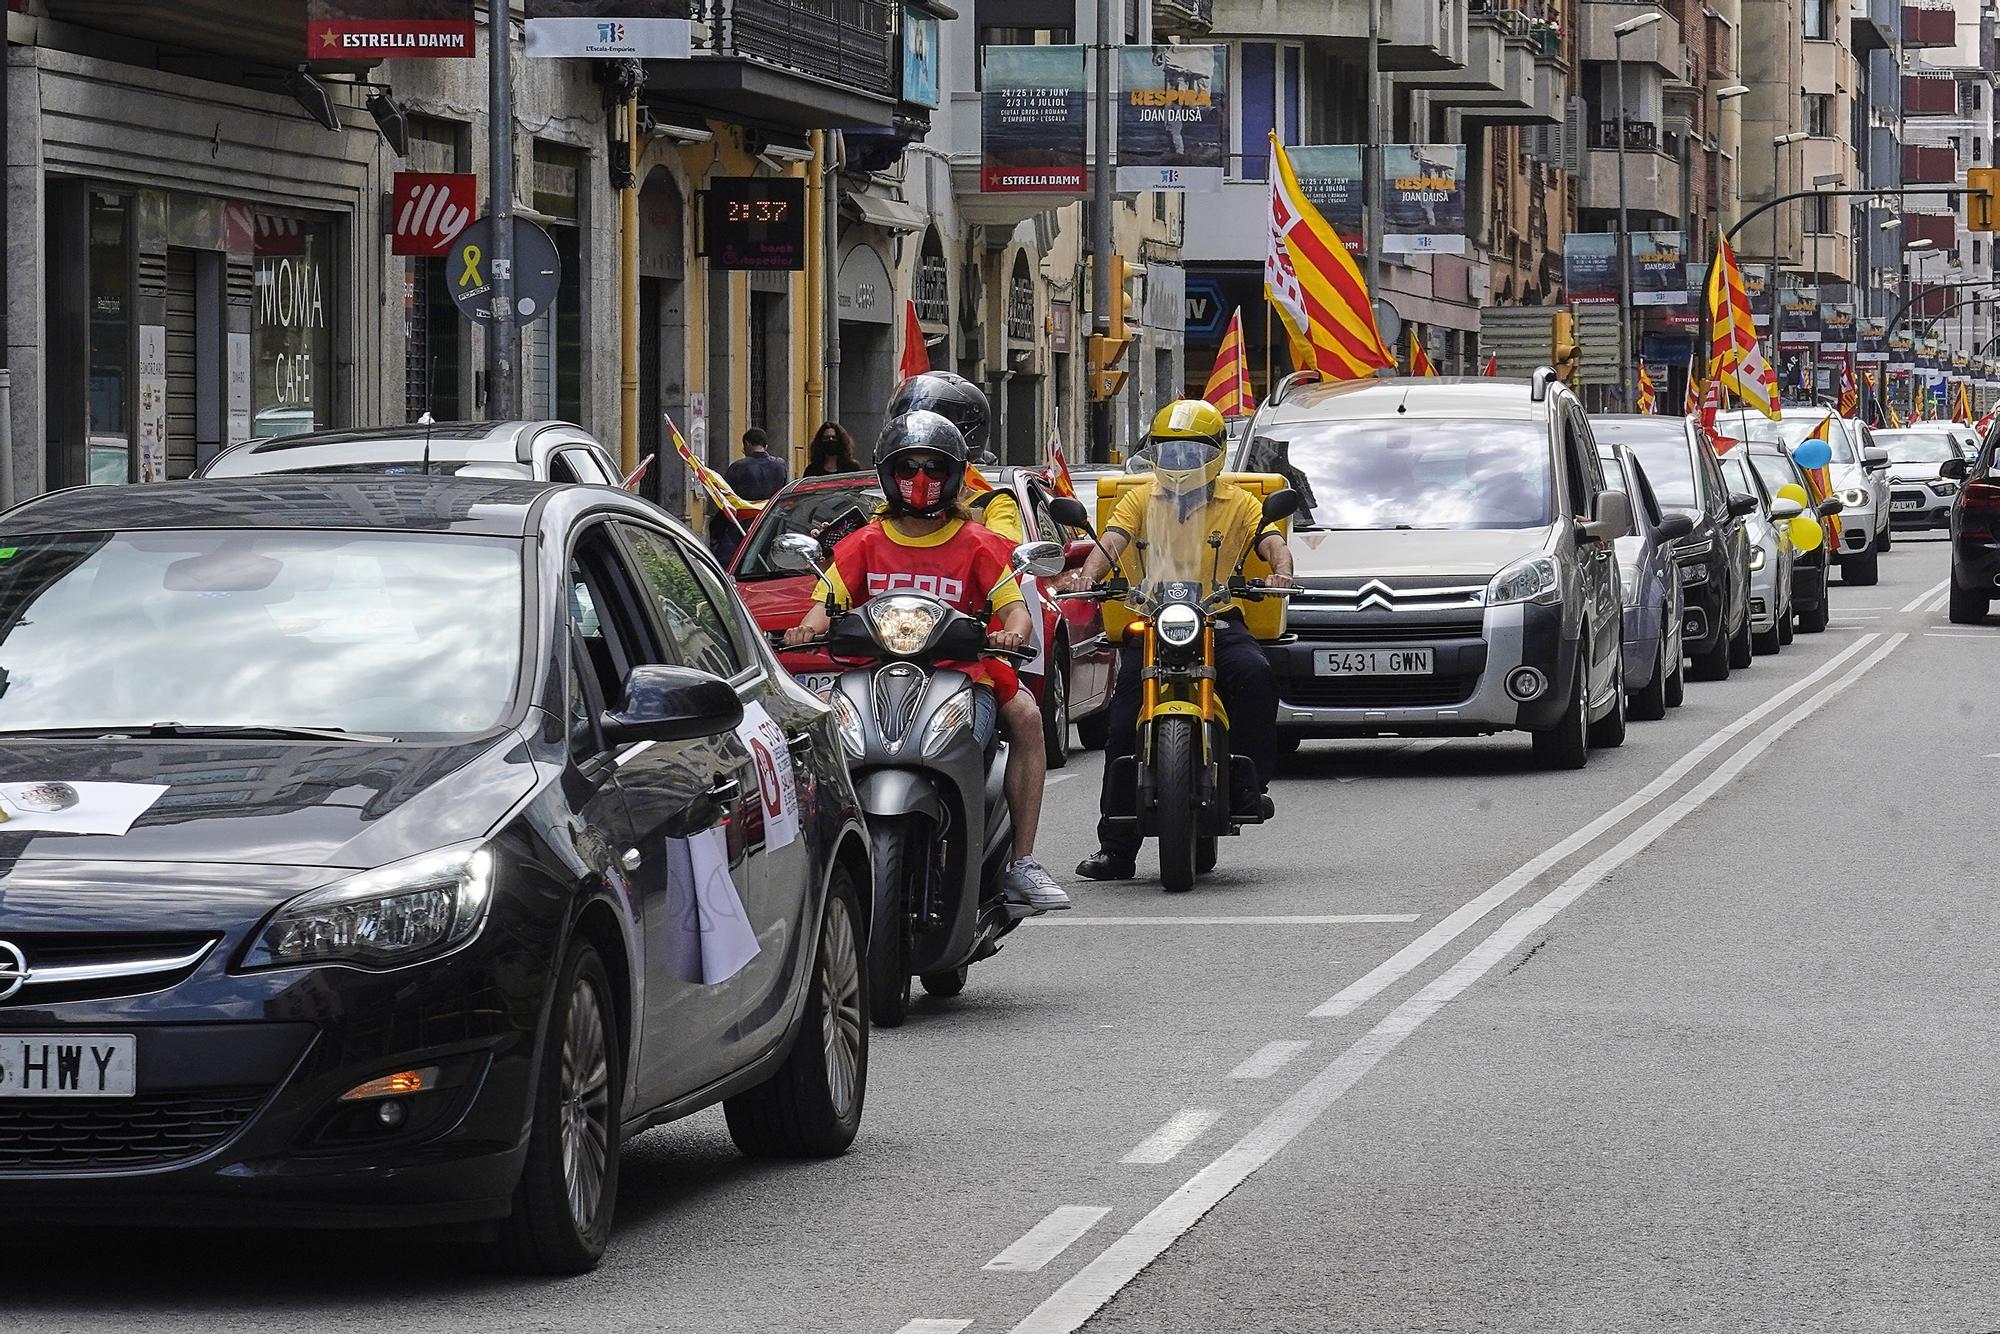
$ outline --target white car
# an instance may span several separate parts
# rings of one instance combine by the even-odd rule
[[[415,423],[335,430],[244,441],[222,451],[196,475],[205,478],[227,478],[286,473],[357,473],[391,475],[461,475],[616,486],[622,478],[610,452],[584,428],[558,421],[510,421],[502,422],[443,422],[428,427]]]
[[[1830,473],[1833,494],[1842,501],[1838,561],[1844,584],[1868,587],[1877,583],[1879,553],[1891,547],[1890,488],[1886,477],[1890,455],[1878,446],[1870,427],[1857,419],[1832,416],[1826,438],[1832,454]],[[1753,416],[1746,427],[1735,414],[1725,414],[1718,423],[1719,429],[1740,439],[1774,440],[1793,452],[1829,420],[1825,409],[1794,407],[1776,424]]]

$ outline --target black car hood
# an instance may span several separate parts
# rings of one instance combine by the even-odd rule
[[[122,837],[17,831],[0,822],[0,877],[15,863],[47,861],[367,868],[484,835],[533,788],[537,776],[524,741],[511,733],[458,745],[366,745],[335,742],[204,740],[14,740],[0,746],[0,784],[49,780],[161,784],[168,788]]]

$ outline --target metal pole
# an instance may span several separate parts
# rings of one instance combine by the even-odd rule
[[[492,220],[491,317],[487,332],[487,415],[496,421],[517,418],[517,326],[513,295],[514,226],[514,117],[511,60],[511,5],[505,0],[488,0],[489,30],[489,216]]]
[[[1096,0],[1095,84],[1093,88],[1096,150],[1093,171],[1092,235],[1094,327],[1100,337],[1111,338],[1114,295],[1111,290],[1111,261],[1115,250],[1112,211],[1112,178],[1115,167],[1111,153],[1112,109],[1110,90],[1114,45],[1110,40],[1114,18],[1113,0]],[[1110,397],[1097,395],[1092,385],[1092,461],[1109,460],[1112,446],[1113,404]]]
[[[620,254],[621,304],[621,467],[628,476],[639,467],[640,404],[639,233],[639,101],[637,89],[645,78],[641,72],[623,106],[628,134],[627,153],[629,180],[621,196],[621,243]]]
[[[15,474],[12,441],[11,398],[11,370],[0,366],[0,511],[11,509],[15,503]]]
[[[1379,299],[1382,201],[1382,144],[1383,140],[1380,55],[1382,6],[1381,0],[1369,0],[1366,51],[1365,93],[1368,107],[1368,136],[1362,152],[1364,180],[1364,217],[1362,241],[1368,294],[1371,301]]]
[[[1771,252],[1769,262],[1767,284],[1771,309],[1770,343],[1767,360],[1774,374],[1779,364],[1779,334],[1782,316],[1782,302],[1780,298],[1778,256],[1780,244],[1778,211],[1774,207],[1771,220]],[[1782,146],[1774,143],[1772,191],[1773,201],[1777,200],[1782,192],[1780,177],[1782,157]]]
[[[806,429],[794,433],[799,442],[807,441],[829,415],[825,410],[825,375],[826,329],[825,309],[826,277],[831,265],[831,248],[825,222],[826,132],[817,128],[808,134],[812,155],[808,168],[806,211],[807,244],[804,289],[808,344],[816,350],[806,358],[805,392]],[[808,454],[792,464],[792,475],[798,476],[812,461]]]
[[[1618,233],[1616,247],[1621,299],[1619,327],[1619,403],[1621,412],[1633,412],[1631,364],[1633,351],[1632,326],[1631,255],[1627,202],[1626,157],[1628,119],[1625,99],[1626,89],[1622,34],[1614,37],[1617,104],[1617,171]]]

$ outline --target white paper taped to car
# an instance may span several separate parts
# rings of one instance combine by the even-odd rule
[[[684,840],[672,840],[672,874],[686,876],[691,888],[695,911],[695,925],[699,935],[703,985],[715,986],[737,975],[760,951],[760,945],[732,876],[726,830],[715,826]]]
[[[0,833],[37,832],[122,836],[169,789],[164,785],[111,782],[44,781],[0,783]]]
[[[748,703],[738,734],[749,750],[754,763],[765,816],[765,837],[768,851],[777,851],[798,840],[801,824],[798,806],[798,786],[792,757],[784,732],[759,703]]]

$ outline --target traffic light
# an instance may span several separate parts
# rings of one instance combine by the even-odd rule
[[[1580,367],[1582,349],[1576,338],[1575,320],[1573,314],[1565,308],[1554,312],[1552,323],[1552,366],[1560,378],[1573,385]]]
[[[1108,261],[1110,328],[1109,335],[1091,334],[1087,344],[1090,398],[1094,401],[1104,401],[1116,396],[1128,378],[1128,372],[1118,368],[1130,343],[1129,320],[1132,304],[1126,283],[1126,264],[1122,257],[1114,254]]]
[[[1990,233],[2000,230],[2000,168],[1972,168],[1967,171],[1967,230]]]

